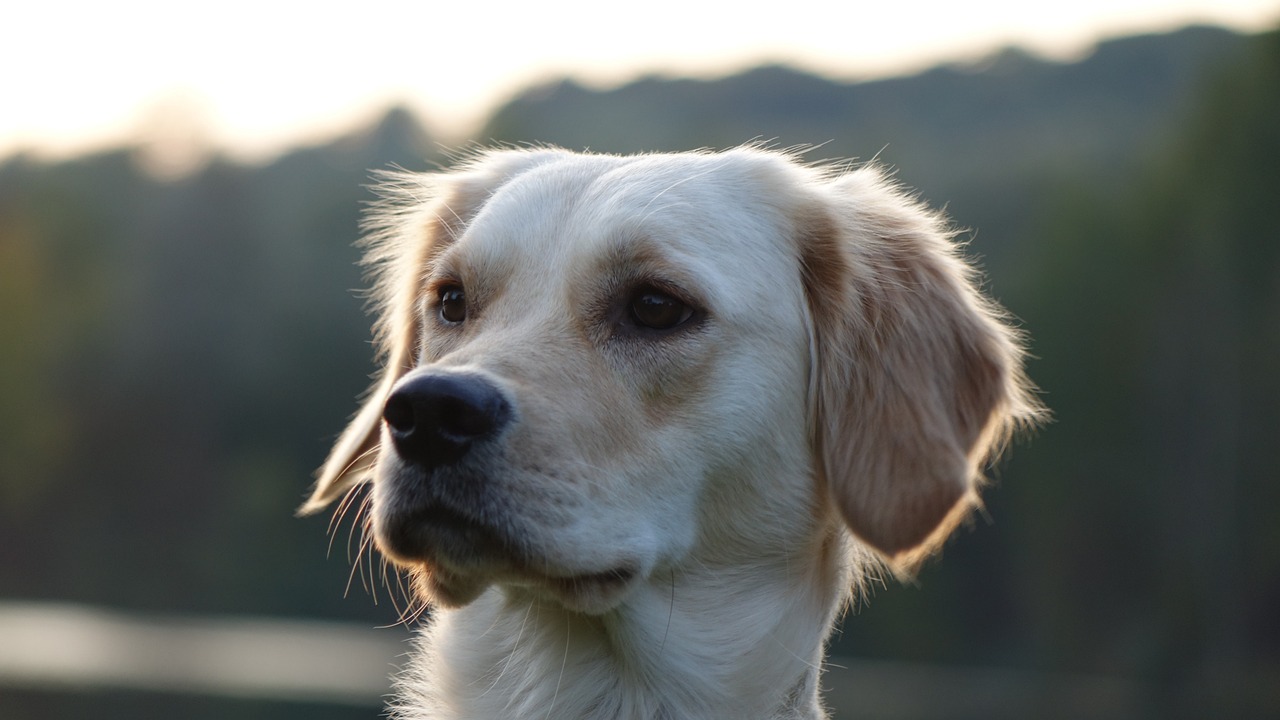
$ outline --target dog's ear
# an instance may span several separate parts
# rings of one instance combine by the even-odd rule
[[[877,169],[867,167],[827,181],[819,188],[823,197],[801,222],[800,259],[812,325],[811,430],[819,476],[853,534],[902,567],[909,567],[933,549],[977,502],[977,488],[985,461],[1018,422],[1032,420],[1038,411],[1021,370],[1022,349],[1002,313],[978,293],[972,269],[959,258],[952,234],[941,219],[887,181]]]
[[[380,369],[360,408],[341,435],[320,470],[309,498],[297,511],[301,515],[316,513],[368,478],[379,457],[384,404],[396,382],[417,364],[421,343],[424,279],[436,255],[455,241],[495,189],[519,174],[563,152],[555,149],[531,150],[501,150],[482,152],[450,172],[425,174],[398,172],[381,173],[375,190],[379,198],[364,219],[365,264],[373,281],[370,306],[375,316],[374,333]]]

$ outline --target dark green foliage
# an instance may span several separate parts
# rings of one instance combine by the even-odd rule
[[[1048,520],[1026,531],[1049,552],[1069,545],[1074,563],[1043,579],[1036,605],[1058,613],[1045,629],[1054,652],[1083,666],[1131,668],[1174,679],[1209,668],[1236,667],[1280,653],[1280,626],[1271,618],[1280,600],[1280,562],[1273,510],[1279,503],[1277,430],[1280,423],[1280,202],[1280,34],[1255,38],[1247,60],[1215,74],[1177,137],[1144,167],[1134,187],[1116,195],[1064,194],[1044,225],[1055,256],[1044,258],[1020,310],[1036,333],[1036,352],[1045,358],[1037,375],[1058,415],[1058,424],[1013,463],[1057,491],[1054,497],[1010,486],[1009,491],[1045,503],[1035,516]],[[1082,615],[1097,625],[1098,635],[1080,633]],[[1071,596],[1071,607],[1052,599]]]
[[[174,182],[156,182],[139,171],[130,152],[122,151],[49,166],[16,159],[0,167],[0,243],[6,349],[0,401],[0,535],[8,596],[75,599],[139,608],[284,614],[317,613],[395,618],[387,606],[372,614],[367,601],[344,602],[346,531],[337,538],[333,560],[325,562],[325,520],[296,521],[289,517],[371,371],[367,320],[355,290],[363,286],[353,242],[370,169],[394,163],[425,170],[431,148],[410,116],[396,110],[378,127],[327,147],[298,150],[261,169],[216,161],[196,174]]]

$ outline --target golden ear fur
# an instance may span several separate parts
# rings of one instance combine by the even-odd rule
[[[802,233],[800,255],[813,326],[814,375],[811,402],[811,419],[819,474],[842,517],[856,536],[902,567],[909,567],[936,547],[976,503],[983,465],[1018,424],[1032,422],[1041,412],[1022,373],[1022,346],[1003,312],[979,294],[972,269],[959,258],[952,235],[941,218],[888,182],[876,168],[863,168],[826,182],[821,189],[825,197]]]
[[[417,364],[420,341],[423,280],[434,257],[457,238],[492,193],[511,178],[561,153],[553,149],[530,150],[498,150],[482,152],[448,173],[383,173],[376,188],[379,198],[366,217],[364,245],[366,252],[364,262],[374,283],[370,292],[377,357],[381,367],[358,412],[340,436],[323,466],[317,472],[317,480],[307,501],[297,510],[300,515],[316,513],[368,478],[377,461],[381,440],[382,410],[394,384]]]

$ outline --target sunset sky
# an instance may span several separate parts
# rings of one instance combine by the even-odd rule
[[[480,3],[367,0],[342,6],[313,3],[231,0],[205,5],[136,0],[109,3],[49,0],[5,9],[0,45],[0,158],[23,149],[57,156],[123,142],[161,127],[178,125],[204,141],[245,157],[262,157],[293,143],[323,140],[400,102],[414,108],[445,141],[466,136],[495,106],[530,84],[566,75],[602,88],[645,74],[714,77],[763,62],[781,62],[848,80],[912,72],[939,62],[973,60],[1001,46],[1015,44],[1051,57],[1077,57],[1098,39],[1207,22],[1252,32],[1280,25],[1280,0],[1077,0],[1067,3],[1029,3],[1024,0],[987,0],[868,3],[797,0],[756,5],[663,0],[631,5],[582,0]]]

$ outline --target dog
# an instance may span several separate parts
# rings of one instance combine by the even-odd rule
[[[722,152],[612,156],[544,148],[483,150],[446,173],[385,175],[366,232],[381,373],[325,463],[302,513],[315,513],[368,481],[371,532],[381,553],[410,574],[415,591],[434,608],[391,710],[399,719],[813,719],[826,717],[818,688],[825,640],[861,577],[884,568],[910,573],[976,505],[984,467],[1010,434],[1041,414],[1022,366],[1022,338],[1003,311],[983,295],[947,221],[898,187],[880,167],[806,163],[795,153],[746,146]]]

